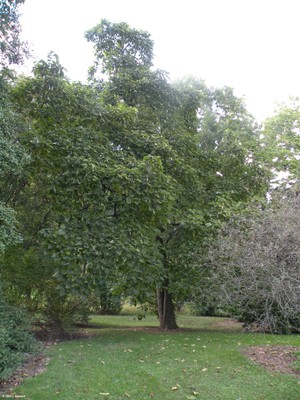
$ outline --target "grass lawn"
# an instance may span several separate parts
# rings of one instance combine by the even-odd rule
[[[50,359],[45,371],[36,377],[27,379],[12,393],[33,400],[48,400],[59,399],[63,400],[84,399],[138,400],[147,399],[172,400],[197,399],[206,400],[272,400],[300,400],[300,384],[295,376],[271,372],[255,364],[242,353],[243,348],[254,345],[283,345],[300,346],[300,335],[283,336],[243,333],[238,327],[234,329],[221,318],[196,317],[185,315],[178,316],[179,327],[185,328],[178,331],[162,332],[152,327],[157,327],[156,317],[148,317],[140,322],[131,315],[119,316],[94,316],[91,321],[95,328],[88,330],[96,335],[90,338],[59,343],[50,347],[46,352]]]

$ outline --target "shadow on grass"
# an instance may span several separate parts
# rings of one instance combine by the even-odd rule
[[[103,331],[111,330],[118,331],[125,331],[138,332],[142,331],[154,333],[156,332],[163,333],[197,332],[210,332],[236,333],[243,332],[243,324],[234,320],[227,318],[219,318],[213,322],[208,322],[212,319],[209,317],[202,317],[202,326],[187,326],[190,324],[179,323],[178,329],[168,330],[159,328],[160,325],[146,324],[134,317],[130,323],[120,320],[118,325],[118,316],[115,315],[116,321],[112,322],[107,322],[103,321],[87,323],[77,323],[76,328],[88,330]]]

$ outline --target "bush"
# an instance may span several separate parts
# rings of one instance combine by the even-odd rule
[[[72,295],[73,294],[62,295],[58,292],[55,281],[49,282],[48,286],[39,295],[39,303],[36,310],[37,318],[36,324],[46,336],[49,339],[68,339],[72,337],[75,331],[76,323],[87,323],[88,321],[90,311],[89,304],[78,296]]]
[[[8,305],[2,300],[0,303],[0,382],[9,378],[17,368],[21,366],[24,362],[28,353],[36,353],[40,348],[37,341],[30,332],[31,324],[28,316],[24,310],[20,308],[18,308]]]
[[[71,295],[66,289],[59,288],[57,280],[53,277],[55,269],[59,266],[52,261],[47,260],[38,248],[34,246],[26,251],[20,247],[14,247],[8,249],[0,261],[0,279],[2,282],[2,289],[10,304],[17,306],[20,304],[24,305],[29,314],[33,316],[36,325],[39,329],[40,338],[54,339],[67,338],[73,335],[74,327],[74,322],[87,322],[89,311],[87,303],[78,296]]]
[[[245,323],[248,328],[266,332],[281,333],[297,332],[300,328],[300,209],[299,204],[300,198],[289,198],[285,197],[278,203],[273,204],[266,209],[253,214],[243,215],[235,218],[223,229],[216,243],[210,250],[207,262],[215,273],[215,279],[220,283],[222,303],[231,308],[231,313]]]

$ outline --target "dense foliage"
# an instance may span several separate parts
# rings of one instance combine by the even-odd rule
[[[229,89],[219,90],[209,89],[201,82],[189,80],[172,85],[164,75],[150,69],[145,65],[127,63],[112,73],[112,78],[104,82],[98,81],[89,86],[69,82],[55,56],[51,55],[47,63],[43,61],[36,65],[33,78],[22,78],[14,90],[15,100],[23,117],[31,126],[21,140],[33,160],[28,169],[28,183],[24,191],[24,205],[21,214],[27,216],[24,207],[34,210],[31,224],[27,224],[23,236],[29,237],[30,247],[36,246],[42,249],[52,261],[54,275],[62,291],[72,290],[87,297],[108,279],[117,292],[131,296],[139,302],[154,301],[156,291],[158,303],[167,308],[160,312],[162,327],[175,327],[173,299],[184,299],[191,290],[191,276],[195,285],[199,278],[198,267],[194,261],[196,253],[203,250],[204,239],[210,236],[229,213],[233,203],[246,200],[265,189],[265,180],[260,161],[260,147],[254,122],[247,113],[241,101],[235,98]],[[130,77],[131,84],[126,92],[119,93],[119,87],[125,88]],[[168,323],[164,319],[167,315],[171,318]]]
[[[22,238],[20,234],[15,207],[21,187],[19,183],[22,179],[24,168],[29,162],[29,157],[20,143],[20,135],[24,129],[24,124],[15,110],[11,96],[11,90],[15,75],[7,68],[9,64],[20,62],[24,53],[25,48],[19,39],[20,28],[18,20],[18,7],[22,0],[0,0],[0,7],[0,256],[1,264],[6,251],[21,242]],[[26,359],[26,354],[31,353],[37,350],[36,342],[31,333],[31,323],[24,307],[11,305],[16,303],[14,298],[12,303],[6,299],[4,286],[9,287],[12,283],[4,279],[1,268],[0,277],[1,281],[0,300],[0,382],[8,378]]]
[[[16,220],[14,211],[12,207],[14,202],[14,198],[16,194],[14,184],[14,180],[18,180],[19,176],[21,175],[23,166],[28,162],[28,157],[23,148],[18,141],[18,136],[22,129],[22,125],[20,119],[13,109],[12,102],[9,94],[10,88],[10,84],[12,75],[7,71],[0,71],[0,218],[1,222],[0,229],[0,253],[2,253],[8,245],[18,242],[20,238],[16,228]]]
[[[16,299],[24,299],[33,312],[50,304],[44,294],[51,291],[54,298],[58,295],[65,299],[75,295],[86,301],[91,295],[100,297],[102,287],[108,287],[110,294],[131,296],[134,302],[156,304],[161,328],[176,328],[174,309],[175,302],[189,298],[203,276],[197,257],[202,252],[223,221],[229,217],[237,203],[247,203],[253,195],[264,193],[267,187],[267,178],[263,165],[263,157],[258,128],[241,100],[236,98],[230,88],[209,88],[201,81],[187,79],[171,84],[165,72],[152,68],[152,41],[147,33],[130,28],[127,24],[112,24],[105,20],[86,34],[87,38],[94,43],[96,60],[90,72],[90,84],[86,85],[69,82],[56,55],[50,54],[48,60],[35,64],[33,77],[21,77],[9,88],[14,110],[24,122],[16,143],[24,147],[32,160],[24,167],[21,178],[14,180],[14,208],[17,213],[23,242],[16,247],[8,249],[2,263],[2,275],[5,279],[8,293]]]
[[[6,302],[4,300],[2,290],[0,295],[0,382],[8,378],[14,371],[18,367],[26,360],[26,354],[35,352],[40,349],[36,341],[30,331],[30,321],[24,309],[11,306]]]

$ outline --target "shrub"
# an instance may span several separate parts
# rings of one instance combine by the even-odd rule
[[[49,282],[48,286],[44,288],[44,291],[39,293],[39,303],[36,310],[37,320],[37,325],[42,328],[42,332],[46,335],[47,339],[68,339],[72,337],[75,331],[77,321],[78,322],[88,323],[88,320],[90,311],[88,302],[77,296],[70,294],[61,295],[57,289],[55,281]]]
[[[300,327],[300,216],[299,197],[295,199],[285,197],[278,203],[256,213],[237,217],[224,227],[215,245],[210,249],[207,263],[214,270],[215,278],[219,282],[222,302],[231,309],[231,313],[244,322],[248,328],[263,331],[269,331],[275,333],[284,333],[297,332]]]
[[[17,368],[21,366],[24,362],[28,353],[36,353],[40,348],[36,340],[31,333],[31,325],[29,317],[23,309],[11,306],[7,304],[2,300],[0,303],[0,382],[9,378]]]

